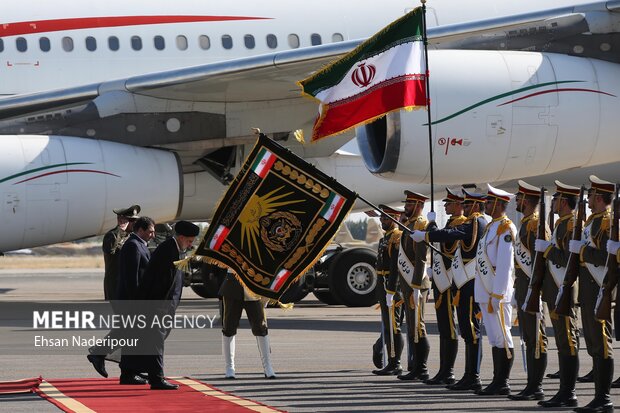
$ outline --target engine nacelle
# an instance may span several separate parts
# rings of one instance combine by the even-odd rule
[[[167,221],[176,218],[180,212],[182,199],[182,176],[179,162],[175,154],[166,151],[132,146],[112,142],[61,136],[50,136],[6,135],[1,137],[3,150],[0,154],[0,191],[2,202],[0,213],[0,251],[4,251],[77,239],[102,233],[116,225],[116,218],[111,209],[140,204],[142,208],[141,214],[152,217],[156,221]]]
[[[547,53],[495,51],[435,50],[429,52],[434,177],[437,184],[492,182],[550,173],[571,168],[617,162],[620,157],[620,141],[617,136],[620,125],[620,65],[594,59]],[[370,171],[383,177],[415,183],[429,183],[428,114],[425,110],[394,112],[373,123],[357,129],[358,144],[366,165]]]

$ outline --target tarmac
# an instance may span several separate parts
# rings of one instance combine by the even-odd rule
[[[256,342],[244,316],[237,340],[237,380],[227,380],[223,378],[224,364],[222,354],[198,355],[167,355],[165,359],[166,376],[187,376],[204,381],[224,391],[290,412],[410,412],[419,411],[472,412],[492,412],[555,411],[568,409],[542,409],[533,402],[515,402],[501,396],[481,397],[468,392],[449,391],[440,386],[429,386],[419,382],[403,382],[393,377],[380,377],[372,374],[372,345],[379,336],[380,327],[379,312],[374,307],[356,308],[323,305],[311,294],[290,310],[267,308],[274,369],[278,377],[274,380],[264,379]],[[103,276],[102,270],[79,270],[21,271],[0,270],[0,301],[46,301],[91,303],[101,301]],[[99,377],[84,355],[0,355],[0,381],[39,376],[54,378]],[[13,396],[0,396],[0,412],[57,412],[57,408],[34,394]],[[427,303],[427,325],[431,346],[428,364],[432,376],[437,372],[439,343],[433,303]],[[520,355],[518,330],[515,326],[515,361],[511,376],[513,393],[525,387],[526,377]],[[184,306],[212,309],[218,304],[216,299],[203,300],[186,287],[183,298]],[[483,385],[491,381],[492,370],[490,349],[485,341],[481,371]],[[577,389],[580,405],[589,402],[594,394],[593,383],[579,383]],[[557,372],[558,363],[554,340],[549,341],[549,365],[546,372]],[[582,338],[580,374],[586,373],[592,366]],[[558,390],[559,379],[545,379],[544,386],[548,398]],[[463,346],[461,341],[455,368],[457,379],[463,372]],[[112,377],[120,373],[115,363],[107,362],[108,371]],[[611,389],[615,406],[620,406],[620,389]],[[8,342],[10,332],[2,331],[0,342]],[[174,338],[174,330],[169,340]]]

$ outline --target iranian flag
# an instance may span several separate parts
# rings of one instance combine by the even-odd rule
[[[418,7],[379,32],[342,58],[310,77],[299,82],[305,94],[320,101],[319,115],[314,125],[312,141],[343,132],[355,127],[368,123],[392,111],[403,109],[409,110],[426,106],[427,102],[425,81],[427,73],[424,56],[423,33],[423,9]]]
[[[276,157],[273,153],[264,148],[258,153],[255,161],[252,165],[252,169],[260,178],[264,178],[272,166],[275,161]]]
[[[338,215],[341,210],[345,200],[344,198],[332,192],[326,202],[323,208],[321,209],[320,214],[324,219],[332,223]]]
[[[224,226],[225,225],[220,225],[214,234],[209,244],[209,248],[218,251],[221,246],[223,242],[226,238],[230,230],[230,229]]]
[[[281,269],[276,275],[273,280],[271,284],[270,289],[274,291],[279,291],[282,286],[286,280],[287,280],[291,273],[291,271],[285,269]]]

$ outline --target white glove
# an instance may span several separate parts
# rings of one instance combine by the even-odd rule
[[[548,241],[541,239],[536,239],[535,244],[535,251],[541,252],[545,252],[547,249],[552,243],[549,241]]]
[[[563,284],[559,286],[557,295],[556,296],[555,305],[557,308],[557,306],[559,302],[559,298],[563,295],[563,290],[564,286]]]
[[[433,278],[433,268],[429,266],[429,267],[426,268],[426,271],[428,278],[432,280]]]
[[[414,306],[414,308],[418,307],[420,304],[420,300],[421,294],[420,290],[414,288],[412,294]]]
[[[390,307],[393,305],[394,294],[388,293],[386,293],[386,304],[389,308]]]
[[[414,242],[421,242],[425,240],[426,235],[426,231],[423,231],[415,230],[410,235]]]
[[[494,312],[497,312],[500,308],[500,299],[499,299],[495,297],[491,297],[491,305],[493,309]]]
[[[430,222],[434,222],[436,219],[436,213],[433,211],[431,211],[427,213],[427,220]]]
[[[569,243],[569,250],[570,252],[575,254],[579,254],[583,245],[585,245],[585,241],[581,240],[570,240]]]
[[[619,249],[620,249],[620,241],[616,241],[608,240],[607,243],[607,250],[608,254],[615,255],[617,254]]]

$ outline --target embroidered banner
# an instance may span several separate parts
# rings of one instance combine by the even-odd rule
[[[244,285],[253,293],[277,301],[287,288],[320,258],[323,251],[337,232],[341,223],[353,206],[356,194],[262,134],[258,142],[217,208],[210,226],[195,254],[218,262],[232,269]]]

